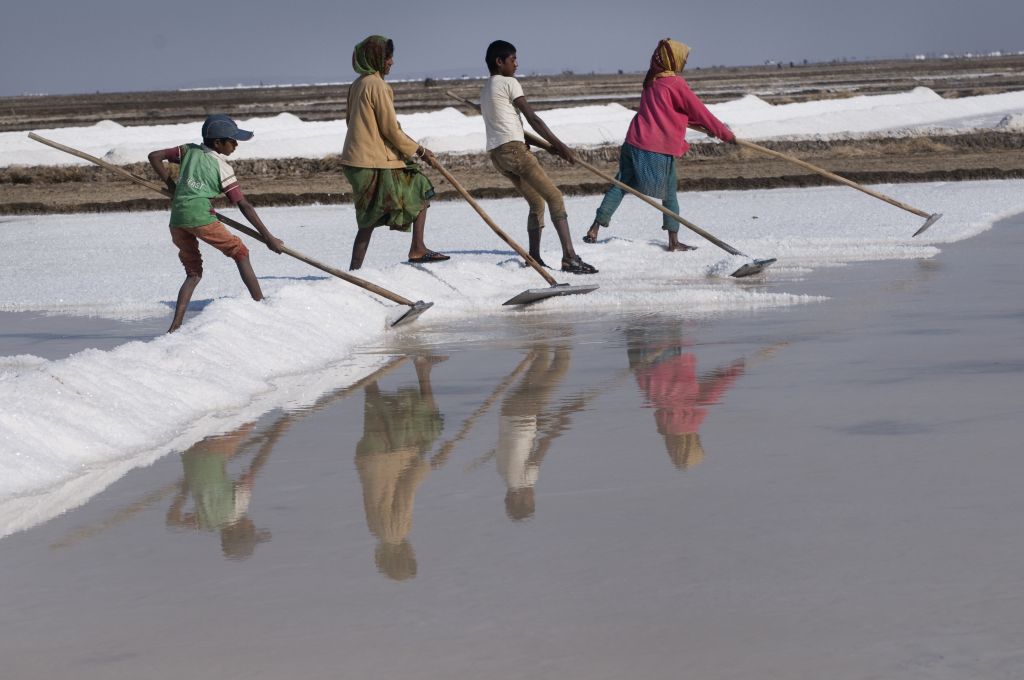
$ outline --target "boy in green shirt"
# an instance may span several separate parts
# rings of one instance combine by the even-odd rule
[[[232,169],[225,160],[237,147],[238,142],[253,138],[253,132],[239,129],[231,118],[223,114],[208,116],[202,127],[203,145],[190,144],[151,152],[148,157],[151,165],[173,194],[171,210],[170,229],[172,240],[179,249],[179,258],[185,268],[186,278],[178,293],[174,316],[168,332],[174,332],[180,327],[192,295],[202,276],[202,259],[198,246],[199,239],[210,244],[235,261],[242,279],[253,299],[258,301],[264,298],[249,260],[249,251],[240,238],[230,233],[218,219],[210,201],[223,192],[263,237],[268,248],[276,253],[282,253],[283,242],[272,235],[241,191]],[[176,184],[163,161],[180,164],[179,178]]]

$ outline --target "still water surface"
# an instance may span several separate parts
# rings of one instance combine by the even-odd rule
[[[1018,490],[1024,467],[1019,444],[1024,328],[1020,220],[946,250],[936,261],[871,264],[816,272],[806,291],[833,296],[829,302],[741,316],[694,318],[686,310],[564,318],[528,313],[440,328],[427,323],[364,350],[381,358],[377,371],[299,411],[276,412],[128,475],[81,509],[0,542],[0,650],[5,678],[422,678],[1007,678],[1024,676],[1024,500]]]

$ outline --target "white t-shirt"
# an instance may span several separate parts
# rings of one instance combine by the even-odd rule
[[[529,458],[537,433],[537,416],[501,416],[499,420],[498,441],[496,460],[499,473],[505,481],[508,489],[518,489],[536,486],[539,475],[539,466],[535,463],[530,463]]]
[[[486,131],[486,150],[489,151],[503,144],[513,141],[525,142],[524,130],[520,115],[513,102],[525,94],[516,78],[492,75],[481,90],[480,103]]]

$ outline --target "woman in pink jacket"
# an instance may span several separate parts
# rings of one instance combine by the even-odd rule
[[[645,80],[639,108],[629,127],[620,155],[617,179],[644,194],[661,200],[665,208],[675,213],[679,212],[677,195],[678,187],[675,158],[683,156],[689,147],[684,137],[688,126],[699,126],[718,139],[733,143],[735,138],[731,131],[712,114],[698,98],[679,74],[684,68],[690,49],[685,44],[669,39],[660,41],[652,57]],[[609,225],[612,216],[624,197],[623,190],[613,185],[606,193],[590,228],[582,240],[587,243],[596,243],[600,227]],[[665,215],[662,229],[668,231],[668,251],[684,251],[694,248],[678,241],[679,223]]]

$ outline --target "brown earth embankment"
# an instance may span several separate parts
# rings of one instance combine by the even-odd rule
[[[795,156],[862,184],[1024,178],[1024,133],[987,131],[959,135],[827,141],[769,142],[763,146]],[[167,209],[167,200],[105,169],[89,166],[14,166],[0,169],[0,214],[34,214]],[[723,144],[695,144],[678,165],[681,191],[821,186],[831,181],[794,164],[751,150]],[[257,206],[275,206],[348,203],[350,199],[338,156],[319,159],[268,159],[236,161],[233,165],[250,200]],[[485,154],[440,155],[439,159],[476,198],[497,198],[517,195],[509,182],[493,170]],[[583,168],[542,153],[538,157],[558,186],[568,195],[602,193],[609,184]],[[610,146],[579,150],[580,156],[607,174],[616,173],[618,147]],[[438,191],[438,200],[458,199],[458,195],[439,174],[427,169]],[[123,166],[139,176],[152,177],[152,170],[144,163]]]

